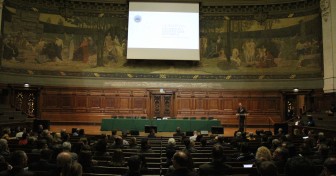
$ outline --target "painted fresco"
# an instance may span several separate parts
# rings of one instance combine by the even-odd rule
[[[209,75],[273,75],[322,73],[322,65],[321,22],[318,14],[301,17],[268,20],[261,22],[253,20],[219,20],[203,19],[200,23],[200,50],[201,58],[200,62],[179,61],[126,60],[127,38],[127,18],[110,17],[103,14],[95,16],[65,18],[60,15],[40,13],[36,10],[27,11],[6,7],[3,15],[4,27],[4,46],[2,68],[12,68],[16,69],[56,71],[62,76],[74,72],[101,74],[109,73],[144,74],[175,74],[182,75],[186,74]]]

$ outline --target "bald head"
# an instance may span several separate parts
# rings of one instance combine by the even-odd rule
[[[174,168],[177,168],[175,169],[180,168],[187,167],[189,162],[189,160],[188,156],[185,152],[181,151],[178,151],[174,154],[173,159],[173,164]]]
[[[57,165],[61,167],[68,166],[72,164],[72,155],[68,152],[62,152],[58,154],[57,159]]]

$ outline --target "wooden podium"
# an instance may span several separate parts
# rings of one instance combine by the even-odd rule
[[[238,125],[240,133],[241,132],[245,132],[245,124],[246,120],[245,120],[249,114],[250,113],[237,113],[236,116],[237,117],[239,121],[239,125]]]

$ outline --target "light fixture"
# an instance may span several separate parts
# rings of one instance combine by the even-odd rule
[[[298,88],[294,88],[293,91],[294,92],[296,93],[300,91],[299,90]]]
[[[25,84],[22,86],[26,87],[30,87],[31,86],[27,83],[23,83]]]

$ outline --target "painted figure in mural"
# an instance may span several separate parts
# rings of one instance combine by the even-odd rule
[[[58,60],[62,60],[62,54],[63,44],[63,40],[57,37],[56,36],[55,42],[56,48],[55,46],[56,52],[56,58],[54,59]]]
[[[116,59],[113,55],[113,40],[110,34],[111,33],[108,33],[105,38],[104,45],[104,52],[106,53],[107,57],[108,60],[111,61],[115,61],[116,63]]]
[[[223,47],[223,43],[222,39],[220,35],[218,35],[216,42],[216,51],[217,55],[219,52]]]
[[[123,55],[123,49],[120,43],[118,36],[116,35],[114,39],[115,54],[117,57],[122,57]]]
[[[11,60],[16,61],[17,58],[19,54],[19,51],[14,42],[12,37],[11,36],[7,36],[9,37],[5,38],[4,43],[3,54],[3,58],[7,60]]]
[[[230,58],[231,66],[235,67],[239,67],[241,65],[241,61],[239,57],[239,50],[237,48],[233,48],[232,50],[232,54]]]
[[[82,43],[81,41],[80,47],[82,51],[82,61],[85,63],[87,63],[89,59],[89,43],[90,45],[89,41],[90,42],[88,37],[84,37]]]
[[[245,60],[248,65],[253,65],[255,62],[255,58],[256,44],[252,38],[251,40],[249,40],[245,41],[242,47],[244,54]]]
[[[274,62],[274,58],[275,58],[271,52],[271,50],[270,52],[267,48],[265,51],[265,54],[263,60],[261,60],[258,66],[258,67],[263,68],[275,67],[278,65]]]
[[[225,50],[223,48],[219,51],[219,55],[218,58],[223,60],[227,61],[227,57],[225,53]]]
[[[73,60],[76,61],[81,61],[85,63],[87,63],[89,59],[89,46],[90,42],[88,37],[85,36],[80,44],[79,48],[74,52]]]
[[[298,57],[302,56],[305,52],[305,45],[302,40],[299,40],[296,45],[296,49],[297,57]]]
[[[68,60],[73,60],[74,50],[75,50],[74,41],[74,36],[72,33],[69,40],[68,53]]]
[[[206,53],[208,44],[208,40],[206,36],[202,35],[204,36],[201,36],[200,41],[200,53],[201,57],[204,57]]]

